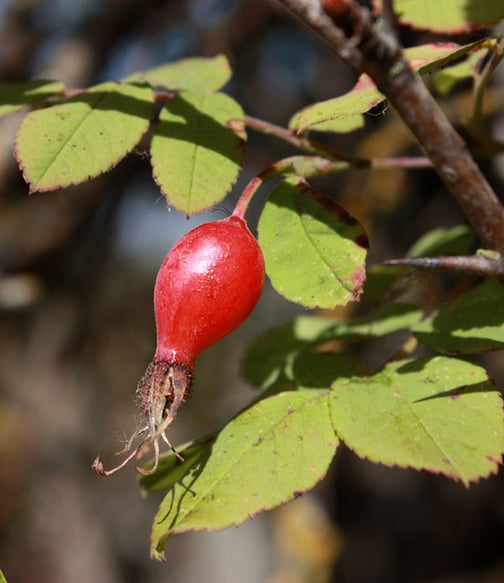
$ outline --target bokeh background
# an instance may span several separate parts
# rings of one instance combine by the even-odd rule
[[[274,161],[294,152],[290,147],[250,130],[245,167],[236,190],[216,210],[188,219],[169,209],[150,175],[148,159],[134,153],[111,172],[85,184],[62,191],[30,196],[13,156],[14,136],[22,114],[0,119],[0,566],[11,583],[135,583],[140,582],[283,583],[447,581],[504,582],[504,473],[467,489],[438,476],[369,464],[341,448],[326,479],[310,493],[288,505],[222,533],[191,533],[171,539],[163,565],[148,558],[149,530],[159,497],[141,498],[132,467],[109,479],[98,478],[89,467],[98,452],[110,464],[124,437],[135,429],[134,389],[155,349],[151,293],[157,268],[170,246],[185,232],[200,223],[225,216],[248,179]],[[243,106],[247,113],[282,125],[303,105],[347,92],[357,77],[325,46],[291,19],[271,0],[0,0],[0,82],[44,78],[63,80],[69,88],[84,87],[184,57],[227,54],[236,73],[227,89]],[[465,220],[431,171],[389,171],[329,177],[317,183],[363,222],[371,237],[370,262],[401,255],[420,234],[436,226],[455,225]],[[170,430],[170,439],[177,444],[219,427],[254,396],[254,390],[239,378],[239,361],[247,345],[264,330],[301,312],[268,288],[253,315],[238,331],[200,356],[193,396]],[[419,153],[408,134],[389,108],[370,113],[364,131],[328,138],[332,146],[367,157]],[[487,103],[491,132],[504,137],[502,72],[498,73]],[[409,282],[409,293],[425,303],[434,302],[447,282],[420,275]],[[464,86],[443,104],[454,120],[468,110],[469,88]],[[502,192],[502,159],[480,161],[497,190]],[[362,357],[374,363],[393,353],[401,339],[391,339]],[[504,376],[498,356],[487,362],[499,384]],[[405,43],[428,39],[402,30]]]

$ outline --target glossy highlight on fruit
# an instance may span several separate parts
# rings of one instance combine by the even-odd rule
[[[140,460],[153,446],[155,457],[154,466],[150,470],[136,469],[143,474],[156,471],[159,455],[159,437],[163,439],[180,459],[182,459],[164,433],[189,395],[196,358],[204,350],[236,329],[251,313],[260,297],[264,283],[265,270],[263,256],[259,246],[242,217],[235,214],[227,218],[199,226],[182,237],[168,253],[158,273],[154,290],[154,309],[156,324],[157,342],[154,356],[138,386],[139,401],[148,423],[133,434],[124,451],[128,451],[136,437],[145,436],[144,441],[116,468],[105,472],[100,457],[95,460],[93,468],[103,476],[116,472],[135,456]]]

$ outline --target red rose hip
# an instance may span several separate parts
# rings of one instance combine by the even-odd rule
[[[244,220],[234,215],[226,219],[205,224],[194,229],[179,240],[167,255],[158,273],[154,293],[154,307],[157,331],[157,346],[154,359],[182,363],[192,368],[197,355],[209,346],[227,335],[241,324],[253,310],[261,294],[264,281],[264,261],[259,245],[250,232]]]
[[[92,465],[99,474],[108,475],[118,470],[135,456],[139,459],[153,446],[155,454],[154,466],[148,473],[156,471],[159,454],[159,437],[163,439],[179,457],[164,433],[189,395],[196,356],[206,348],[229,334],[247,318],[255,306],[262,292],[264,281],[264,259],[259,246],[243,219],[235,214],[228,218],[199,226],[182,237],[168,253],[157,275],[154,292],[154,308],[156,324],[157,342],[155,354],[138,386],[140,403],[148,424],[135,432],[126,447],[127,451],[136,437],[145,436],[144,441],[116,468],[105,472],[100,457]],[[146,471],[137,468],[142,474]]]

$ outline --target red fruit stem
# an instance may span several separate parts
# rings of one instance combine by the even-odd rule
[[[370,159],[334,160],[319,156],[293,156],[278,161],[264,170],[250,181],[240,196],[233,211],[232,215],[244,219],[250,203],[252,199],[262,186],[269,180],[274,177],[285,175],[297,176],[301,178],[310,178],[323,176],[328,174],[351,170],[364,170],[369,169],[382,170],[398,168],[428,168],[432,166],[429,160],[424,157],[382,158]]]
[[[238,217],[245,220],[245,215],[252,199],[256,193],[268,179],[275,175],[272,170],[274,165],[264,170],[250,181],[241,194],[234,208],[232,216]]]

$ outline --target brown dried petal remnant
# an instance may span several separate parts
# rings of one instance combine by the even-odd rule
[[[116,453],[117,456],[130,451],[134,441],[139,437],[144,437],[140,444],[117,466],[109,470],[105,470],[100,455],[95,459],[92,466],[97,473],[104,476],[112,475],[124,467],[131,459],[135,458],[139,461],[154,447],[154,464],[148,471],[136,466],[137,471],[145,476],[154,473],[157,469],[159,461],[159,438],[163,439],[180,461],[184,461],[182,457],[175,449],[166,435],[166,430],[173,421],[179,409],[189,396],[192,380],[192,370],[186,365],[172,361],[154,360],[148,366],[144,375],[139,382],[137,390],[141,407],[144,412],[147,423],[132,434],[124,449]]]

